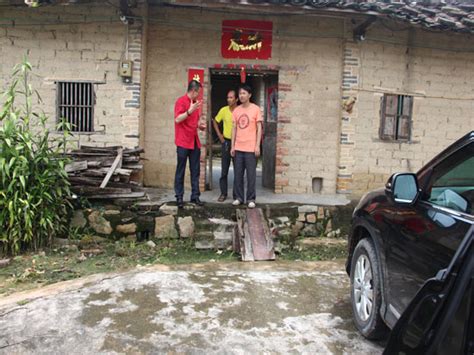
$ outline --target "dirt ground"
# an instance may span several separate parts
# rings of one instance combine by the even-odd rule
[[[359,335],[352,324],[349,300],[349,283],[341,262],[265,262],[261,263],[210,263],[174,266],[155,266],[118,274],[102,274],[56,284],[33,291],[18,293],[0,299],[0,353],[8,354],[27,353],[102,353],[106,354],[125,353],[155,353],[238,354],[247,353],[380,354],[383,350],[380,344],[369,342]]]

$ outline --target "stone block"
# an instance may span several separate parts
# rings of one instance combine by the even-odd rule
[[[84,216],[84,212],[81,210],[76,210],[73,212],[73,216],[71,220],[70,224],[72,228],[83,228],[86,226],[87,222],[86,218]]]
[[[172,206],[167,204],[163,204],[159,209],[160,212],[167,215],[172,215],[174,216],[178,214],[178,207],[176,206]]]
[[[306,215],[306,222],[308,223],[312,223],[312,224],[316,223],[317,219],[316,214],[314,213],[310,213]]]
[[[318,219],[324,219],[325,216],[325,212],[324,207],[319,207],[317,211],[318,215],[317,216]]]
[[[179,217],[178,220],[178,224],[180,235],[183,238],[188,238],[193,237],[195,229],[195,225],[193,220],[191,216],[186,216],[188,217]]]
[[[103,216],[100,211],[93,211],[88,217],[89,223],[92,228],[98,233],[107,235],[111,234],[113,230],[111,226],[109,221],[106,220]]]
[[[214,242],[211,240],[199,240],[195,242],[195,248],[198,250],[210,250],[214,249]]]
[[[318,211],[318,206],[308,205],[298,206],[298,212],[301,213],[313,213]]]
[[[178,233],[175,226],[175,220],[173,216],[169,215],[162,217],[156,217],[155,220],[155,237],[160,238],[178,238]]]
[[[137,228],[136,224],[135,223],[131,223],[129,224],[118,225],[116,226],[116,230],[118,233],[125,234],[132,234],[136,232]]]

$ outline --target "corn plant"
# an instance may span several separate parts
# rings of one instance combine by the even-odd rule
[[[70,204],[67,199],[70,195],[70,187],[65,167],[67,160],[64,155],[65,143],[69,133],[67,127],[62,127],[63,137],[52,137],[46,125],[47,118],[45,114],[33,112],[33,98],[41,99],[29,82],[33,70],[26,58],[14,68],[10,85],[3,96],[0,114],[0,254],[14,255],[26,250],[34,250],[51,244],[53,237],[62,235],[67,231],[66,224],[68,211]]]

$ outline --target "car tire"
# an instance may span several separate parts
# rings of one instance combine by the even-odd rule
[[[382,302],[380,269],[374,246],[371,240],[366,238],[359,241],[354,251],[351,263],[350,282],[351,280],[351,304],[353,312],[354,323],[361,334],[368,339],[374,340],[384,338],[387,334],[387,328],[380,315],[380,310]]]

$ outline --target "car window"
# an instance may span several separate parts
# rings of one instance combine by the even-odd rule
[[[453,156],[448,157],[445,161],[435,168],[426,192],[425,197],[429,202],[436,205],[471,214],[473,214],[474,198],[474,146],[473,144],[457,153]]]

